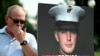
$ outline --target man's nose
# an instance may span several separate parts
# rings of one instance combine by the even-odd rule
[[[22,25],[20,21],[16,24],[18,25]]]
[[[71,33],[72,32],[68,31],[66,37],[68,41],[71,41]]]
[[[18,27],[22,25],[19,21],[16,25]]]

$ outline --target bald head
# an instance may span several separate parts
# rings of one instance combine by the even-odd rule
[[[26,15],[25,11],[21,6],[17,5],[13,5],[9,7],[7,11],[7,14],[5,15],[9,16],[17,14],[19,15],[23,14],[21,15]]]

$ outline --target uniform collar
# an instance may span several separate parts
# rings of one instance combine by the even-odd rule
[[[0,33],[7,33],[6,30],[7,26],[4,26],[1,30],[0,28]]]

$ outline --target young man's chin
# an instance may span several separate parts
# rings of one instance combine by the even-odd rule
[[[63,50],[63,53],[66,54],[72,54],[74,50],[74,48],[65,48],[67,49]]]

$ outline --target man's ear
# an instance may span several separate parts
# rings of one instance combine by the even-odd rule
[[[58,33],[56,30],[54,33],[56,41],[59,42]]]
[[[8,21],[8,16],[6,14],[5,19],[6,25]]]

